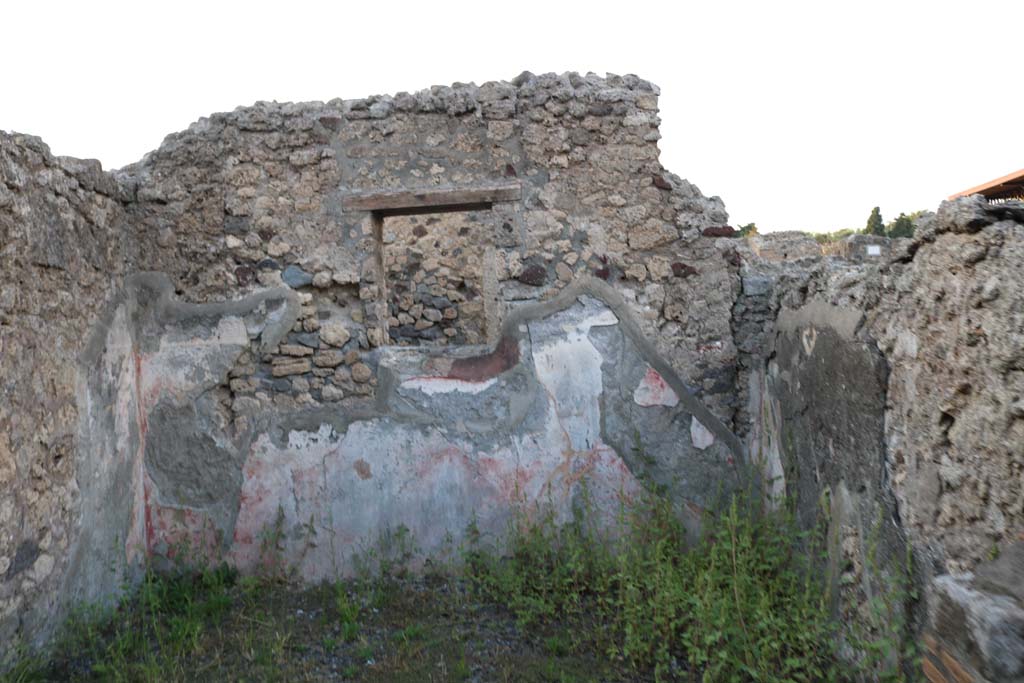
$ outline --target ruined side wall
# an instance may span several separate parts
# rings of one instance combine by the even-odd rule
[[[925,578],[925,672],[930,681],[961,680],[1020,681],[1024,676],[1024,595],[1019,591],[1024,570],[1024,287],[1024,204],[988,205],[980,195],[942,204],[932,222],[891,266],[880,302],[871,315],[870,328],[891,364],[886,417],[887,466],[903,523]]]
[[[119,382],[130,390],[133,367],[124,334],[124,321],[105,314],[124,273],[123,231],[125,191],[94,162],[54,157],[37,138],[0,133],[0,442],[0,640],[7,650],[23,638],[34,643],[45,637],[71,600],[92,600],[117,587],[123,577],[124,555],[108,551],[124,544],[128,520],[103,516],[123,505],[131,475],[125,460],[134,427],[131,408],[115,390]]]
[[[891,364],[886,432],[893,482],[906,525],[916,542],[929,548],[950,572],[969,570],[1024,531],[1024,287],[1024,209],[1020,205],[988,206],[978,197],[942,204],[931,229],[919,236],[907,263],[894,263],[886,280],[887,289],[869,324]]]
[[[1018,204],[987,205],[981,196],[943,203],[934,219],[911,241],[899,241],[887,263],[843,266],[831,259],[813,265],[789,288],[773,279],[788,298],[771,324],[773,340],[754,374],[751,414],[762,416],[756,422],[751,446],[759,458],[781,470],[806,527],[825,520],[832,540],[832,570],[842,608],[870,632],[881,623],[865,606],[874,595],[881,595],[889,615],[903,614],[925,633],[922,647],[930,680],[953,680],[959,667],[979,680],[1017,680],[1024,671],[1024,605],[1014,591],[1024,537],[1024,316],[1024,207]],[[922,599],[916,603],[898,579],[907,567],[900,550],[908,542],[913,550],[912,584],[917,584]]]

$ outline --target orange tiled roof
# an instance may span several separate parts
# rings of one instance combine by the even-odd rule
[[[951,195],[949,200],[974,194],[981,194],[990,199],[1010,199],[1024,197],[1024,168],[1015,172],[988,182]]]

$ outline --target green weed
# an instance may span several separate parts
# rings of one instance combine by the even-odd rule
[[[346,642],[353,642],[358,637],[359,631],[358,619],[360,610],[359,605],[350,599],[344,584],[339,582],[335,584],[335,600],[334,605],[340,625],[342,639]]]
[[[705,681],[825,681],[839,678],[830,646],[835,629],[828,616],[824,590],[800,556],[793,553],[796,531],[790,521],[778,515],[754,515],[736,498],[722,514],[707,519],[704,536],[697,548],[687,548],[685,531],[668,503],[654,497],[642,507],[626,513],[617,537],[591,528],[585,511],[576,514],[572,522],[558,527],[550,510],[517,518],[508,545],[502,548],[471,548],[466,556],[467,575],[478,594],[511,608],[522,628],[567,622],[591,644],[603,644],[608,657],[627,660],[636,670],[654,670],[657,681],[669,679],[684,668]],[[564,655],[571,649],[565,637],[551,636],[543,642],[550,655]]]

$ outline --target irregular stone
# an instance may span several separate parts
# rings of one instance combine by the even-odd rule
[[[673,225],[656,220],[649,220],[630,229],[628,235],[628,244],[631,249],[646,250],[665,245],[678,239],[678,231]]]
[[[524,284],[532,286],[543,286],[547,280],[547,272],[545,268],[538,264],[532,264],[523,268],[518,277],[518,281]]]
[[[268,244],[267,251],[268,255],[273,258],[279,258],[290,252],[292,247],[287,242],[275,241]]]
[[[351,337],[350,332],[343,323],[331,321],[322,325],[320,331],[320,338],[326,343],[332,346],[339,347],[343,346],[348,342]]]
[[[256,278],[256,272],[253,268],[246,266],[240,266],[235,269],[234,273],[237,281],[240,286],[245,287],[251,284]]]
[[[981,301],[986,303],[991,302],[998,298],[1000,293],[1000,282],[997,277],[993,276],[986,281],[981,292]]]
[[[344,363],[345,357],[344,353],[337,349],[330,349],[317,353],[313,358],[313,364],[318,367],[327,368],[333,368]]]
[[[433,341],[439,339],[443,336],[443,329],[430,322],[430,327],[424,328],[418,331],[418,336],[422,339]]]
[[[165,248],[169,248],[175,244],[175,233],[169,228],[164,227],[158,232],[157,241],[158,246]]]
[[[354,381],[360,383],[366,383],[372,378],[373,373],[369,366],[361,362],[358,362],[351,366],[351,376]]]
[[[236,394],[247,394],[254,393],[257,389],[259,385],[258,381],[252,378],[247,378],[243,379],[236,379],[230,380],[229,385],[231,391]]]
[[[319,348],[320,344],[320,338],[319,334],[311,333],[302,333],[293,335],[294,340],[298,343],[313,349]]]
[[[298,288],[311,285],[313,279],[311,275],[303,270],[299,267],[294,265],[290,265],[283,271],[281,276],[284,283],[293,288]]]
[[[271,368],[271,372],[274,377],[280,377],[308,373],[312,368],[311,360],[307,358],[301,359],[289,359],[282,362],[273,364]]]
[[[641,263],[634,263],[627,266],[624,271],[625,274],[628,278],[642,282],[646,279],[647,273],[646,267]]]
[[[250,360],[241,365],[237,365],[229,371],[229,378],[233,378],[246,377],[255,374],[255,366]],[[240,358],[240,362],[242,362]]]
[[[673,188],[672,184],[663,176],[659,174],[653,176],[652,181],[654,186],[662,190],[672,190]]]
[[[320,153],[318,149],[300,149],[302,150],[297,150],[289,155],[289,163],[295,166],[304,166],[312,164],[319,160]]]
[[[332,384],[327,384],[322,387],[321,394],[324,401],[338,401],[344,398],[345,394],[343,389]]]
[[[299,357],[312,355],[315,352],[310,347],[298,344],[282,344],[279,348],[279,353],[289,356]]]
[[[673,262],[671,265],[672,274],[677,277],[684,278],[689,277],[693,275],[697,275],[698,273],[697,269],[687,264],[680,262]]]

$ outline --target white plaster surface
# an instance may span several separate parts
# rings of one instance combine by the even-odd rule
[[[415,377],[401,382],[401,388],[418,390],[430,396],[454,392],[473,394],[479,394],[492,386],[497,382],[497,378],[490,378],[484,381],[477,382],[437,377]]]
[[[691,425],[690,427],[691,439],[693,446],[701,450],[708,448],[714,443],[715,439],[714,435],[695,417],[691,417]]]

